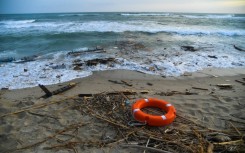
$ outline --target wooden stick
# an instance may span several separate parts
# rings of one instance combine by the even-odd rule
[[[147,148],[150,141],[150,137],[147,141],[145,148],[146,146]],[[144,153],[145,153],[146,150],[144,150]]]
[[[230,124],[236,131],[240,136],[242,136],[241,132],[230,122],[229,121]]]
[[[245,82],[238,80],[234,80],[237,82],[242,83],[242,85],[245,85]]]
[[[194,89],[204,90],[208,90],[209,89],[197,87],[191,87]]]
[[[51,115],[43,114],[36,113],[29,111],[28,112],[28,113],[34,115],[43,117],[47,117],[57,120],[60,118],[52,116]]]
[[[168,151],[157,149],[152,147],[148,147],[137,145],[122,144],[121,144],[120,146],[123,147],[128,147],[139,148],[152,151],[162,153],[173,153]]]
[[[218,143],[214,143],[212,144],[219,145],[239,145],[244,144],[244,142],[241,138],[240,140],[231,141]]]
[[[214,145],[211,143],[210,142],[207,149],[207,153],[213,153]]]

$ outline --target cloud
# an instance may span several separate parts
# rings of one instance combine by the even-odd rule
[[[199,12],[208,13],[245,13],[245,0],[0,0],[0,13],[33,13],[66,12],[117,12],[140,11],[145,12],[149,11],[154,12],[196,12],[201,13]]]

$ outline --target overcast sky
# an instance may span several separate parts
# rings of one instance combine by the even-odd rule
[[[0,13],[41,13],[64,12],[134,12],[138,11],[145,12],[186,12],[209,13],[245,13],[245,0],[0,0]]]

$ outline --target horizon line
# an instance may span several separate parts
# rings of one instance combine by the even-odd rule
[[[87,11],[81,12],[73,11],[75,12],[71,11],[73,12],[32,12],[26,13],[28,12],[24,13],[0,13],[0,15],[14,15],[35,14],[48,14],[65,13],[179,13],[183,14],[185,13],[190,14],[188,13],[199,14],[242,14],[240,15],[245,14],[245,12],[243,13],[224,13],[218,12],[220,13],[216,12],[173,12],[157,11]]]

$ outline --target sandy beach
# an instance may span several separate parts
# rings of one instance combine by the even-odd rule
[[[117,122],[110,124],[110,117],[102,119],[93,113],[94,109],[89,111],[90,106],[84,103],[90,101],[93,108],[93,103],[100,102],[99,98],[93,101],[93,96],[91,101],[91,97],[77,96],[80,94],[105,94],[109,92],[116,92],[121,93],[124,91],[134,92],[136,94],[123,95],[123,99],[128,101],[129,105],[125,107],[125,112],[130,112],[131,106],[137,99],[153,97],[166,100],[176,108],[177,113],[177,117],[173,124],[163,127],[156,128],[159,130],[163,129],[166,131],[159,135],[159,139],[163,139],[167,129],[177,129],[182,117],[189,119],[199,126],[214,132],[232,130],[236,132],[230,135],[226,134],[224,139],[214,140],[209,139],[204,134],[200,134],[203,141],[193,142],[192,143],[202,144],[203,152],[214,152],[219,151],[221,144],[216,143],[227,143],[227,148],[226,152],[244,151],[245,117],[245,78],[245,68],[234,68],[232,69],[207,69],[193,73],[187,73],[179,77],[165,77],[150,75],[135,71],[123,70],[101,71],[94,72],[93,75],[81,79],[77,79],[64,83],[46,86],[51,92],[66,85],[71,82],[76,83],[75,87],[63,93],[47,98],[39,98],[45,94],[39,87],[11,90],[0,90],[0,152],[57,152],[61,153],[72,152],[145,152],[160,152],[160,149],[156,150],[158,142],[155,136],[150,137],[146,134],[148,140],[151,139],[152,147],[144,148],[138,146],[148,146],[146,139],[131,139],[125,135],[125,131],[137,130],[144,128],[151,131],[155,128],[146,125],[142,127],[132,127],[126,124],[122,124],[118,125],[119,129],[115,128]],[[98,108],[98,113],[108,109],[106,102],[113,102],[112,97],[108,96],[104,104],[105,108]],[[170,152],[178,152],[178,148],[170,145],[164,149]],[[192,148],[183,152],[202,152]],[[124,135],[120,141],[117,135]],[[131,115],[126,121],[133,120]],[[128,118],[119,113],[123,119]],[[167,141],[174,143],[177,139]],[[136,132],[134,137],[140,138]],[[176,134],[181,136],[181,133]],[[213,148],[209,146],[212,144]]]

